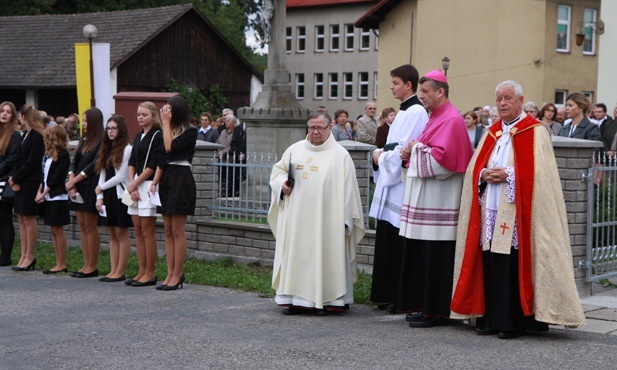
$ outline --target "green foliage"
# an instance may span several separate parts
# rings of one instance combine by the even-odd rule
[[[212,113],[221,111],[228,102],[218,85],[211,85],[209,89],[205,94],[200,90],[189,85],[182,85],[172,78],[172,80],[167,90],[171,92],[177,92],[187,101],[192,117],[199,117],[203,111]]]

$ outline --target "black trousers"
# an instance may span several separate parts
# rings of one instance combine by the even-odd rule
[[[512,247],[510,255],[496,253],[492,253],[488,251],[483,252],[485,296],[485,307],[486,311],[483,322],[479,320],[485,327],[503,331],[507,331],[522,330],[526,329],[538,331],[544,331],[548,330],[548,324],[536,321],[533,316],[524,316],[521,305],[519,289],[518,256],[518,250]]]
[[[373,302],[385,303],[390,302],[396,302],[398,294],[398,287],[400,276],[400,270],[402,253],[402,249],[404,238],[399,235],[399,228],[395,227],[386,221],[378,220],[377,223],[376,238],[374,252],[373,268],[371,292],[370,300]]]

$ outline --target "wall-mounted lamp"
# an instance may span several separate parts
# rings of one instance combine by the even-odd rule
[[[447,56],[442,59],[442,67],[444,71],[445,76],[447,77],[447,72],[449,68],[450,64],[450,60]]]
[[[583,29],[591,29],[595,34],[602,35],[604,32],[604,26],[605,28],[604,22],[600,20],[601,21],[595,22],[580,21],[579,24],[580,32],[575,35],[576,41],[576,45],[579,46],[583,45],[584,40],[586,35],[583,33]]]

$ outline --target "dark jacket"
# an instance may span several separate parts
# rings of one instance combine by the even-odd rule
[[[480,125],[477,125],[476,127],[475,134],[475,138],[473,143],[473,147],[474,149],[477,148],[478,145],[485,131],[485,130],[484,126]]]
[[[141,175],[144,169],[144,165],[148,152],[148,148],[150,148],[150,153],[146,167],[151,169],[156,170],[160,156],[161,149],[163,144],[163,134],[159,129],[151,128],[142,140],[142,133],[138,133],[135,138],[134,143],[128,165],[134,167],[136,175]],[[154,179],[154,173],[146,180],[146,181]],[[152,140],[152,146],[149,145]],[[129,178],[129,182],[133,180]],[[154,136],[157,131],[158,133]]]
[[[95,167],[99,152],[102,141],[97,145],[97,147],[87,153],[83,153],[83,146],[81,142],[76,151],[68,171],[72,171],[76,176],[83,171],[87,177],[95,176],[98,172]]]
[[[0,155],[0,180],[6,180],[16,169],[19,164],[20,148],[22,137],[19,132],[15,131],[11,136],[5,155]]]
[[[219,132],[215,129],[212,128],[205,133],[198,131],[197,141],[198,140],[205,141],[213,143],[215,143],[219,136]]]
[[[47,186],[51,189],[48,195],[52,198],[60,195],[67,194],[65,184],[70,164],[70,156],[67,150],[63,150],[58,154],[58,158],[56,161],[52,161],[47,177]],[[44,186],[45,184],[43,181],[42,183]]]
[[[235,127],[232,134],[232,138],[230,150],[230,154],[231,156],[235,155],[238,159],[240,154],[246,154],[247,148],[247,141],[246,131],[244,127],[244,123],[241,122],[238,126]]]
[[[42,169],[41,165],[45,150],[43,136],[35,130],[30,130],[26,136],[25,134],[21,143],[19,161],[19,165],[12,177],[14,184],[21,184],[27,181],[33,181],[39,183],[42,175]]]
[[[179,136],[172,140],[171,151],[167,153],[164,146],[164,140],[161,141],[161,153],[159,163],[159,168],[164,168],[168,163],[183,160],[188,160],[191,164],[195,151],[195,146],[197,138],[197,129],[191,125]]]
[[[570,137],[580,139],[601,141],[601,134],[600,129],[597,125],[593,123],[586,117],[584,117],[575,129],[572,136],[570,136],[570,129],[573,122],[567,123],[569,124],[563,126],[558,136],[565,137]]]

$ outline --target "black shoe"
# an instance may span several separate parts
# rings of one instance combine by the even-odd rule
[[[135,280],[131,283],[131,286],[136,287],[151,286],[156,285],[157,281],[157,277],[156,276],[145,282],[142,282]]]
[[[34,271],[36,264],[36,259],[35,257],[29,266],[23,267],[16,266],[12,267],[12,270],[17,271],[27,271],[31,270]]]
[[[498,333],[497,336],[498,338],[503,339],[512,339],[520,337],[524,332],[524,330],[516,330],[512,331],[503,331]]]
[[[159,284],[161,285],[157,285],[155,289],[158,290],[163,290],[165,286],[166,287],[168,285],[164,284]]]
[[[396,314],[398,313],[397,309],[397,305],[396,303],[393,303],[389,304],[386,310],[388,313],[392,314]]]
[[[429,317],[423,316],[413,320],[409,322],[409,327],[424,328],[428,328],[438,326],[444,326],[449,324],[449,320],[447,318],[439,317]]]
[[[481,327],[476,327],[475,330],[476,334],[481,336],[490,335],[495,335],[499,333],[499,331],[491,328]]]
[[[125,281],[126,279],[125,275],[123,275],[117,278],[114,278],[106,277],[104,281],[105,282],[116,282]],[[100,278],[99,281],[101,281]]]
[[[102,277],[101,277],[97,280],[100,282],[107,282],[108,277],[106,276]]]
[[[377,309],[381,310],[385,310],[389,308],[388,307],[392,304],[389,302],[385,303],[384,303],[377,305]]]
[[[126,279],[124,282],[125,285],[131,286],[132,284],[135,280],[131,278],[132,279]]]
[[[56,271],[49,269],[44,270],[43,273],[44,274],[52,274],[63,273],[67,273],[69,269],[65,268],[61,270],[56,270]]]
[[[99,276],[99,272],[98,269],[96,269],[89,273],[85,273],[81,272],[80,274],[75,274],[74,277],[79,278],[86,278],[97,277]]]
[[[291,306],[290,306],[282,311],[282,313],[285,315],[296,315],[300,313],[300,311],[297,307]]]
[[[161,290],[163,291],[167,291],[176,290],[183,287],[183,284],[185,280],[185,276],[183,275],[182,275],[178,283],[178,284],[171,286],[173,285],[168,285],[164,286]]]
[[[423,316],[423,312],[422,311],[419,311],[415,312],[406,314],[405,320],[409,322],[417,319],[422,317]]]
[[[328,311],[325,309],[317,309],[316,314],[318,316],[324,316],[328,315]]]

